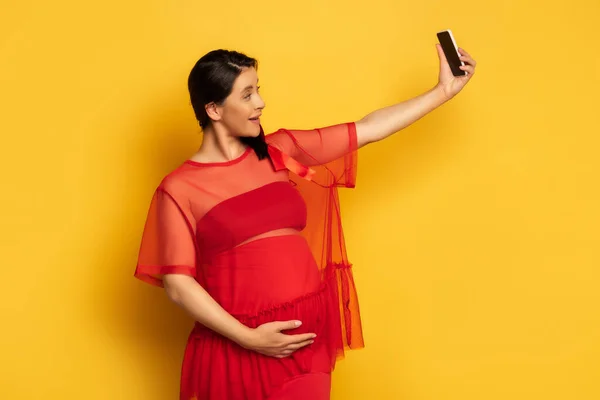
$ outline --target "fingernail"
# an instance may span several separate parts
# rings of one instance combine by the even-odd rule
[[[314,334],[313,333],[312,338],[316,338],[316,336],[318,335]]]
[[[300,321],[295,321],[295,326],[297,326],[297,327],[301,325],[303,323]]]

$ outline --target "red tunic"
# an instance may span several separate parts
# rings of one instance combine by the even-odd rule
[[[355,123],[346,123],[313,130],[280,130],[265,137],[270,157],[260,160],[249,146],[240,157],[227,162],[203,163],[187,160],[163,179],[154,194],[143,234],[135,277],[161,287],[163,274],[175,273],[193,276],[222,307],[245,325],[253,328],[271,321],[301,320],[304,325],[285,334],[316,332],[315,342],[282,359],[267,356],[245,349],[197,323],[190,334],[183,361],[180,399],[233,400],[279,398],[283,392],[295,393],[300,398],[317,398],[318,384],[291,384],[306,374],[330,373],[346,348],[358,348],[363,346],[357,298],[343,237],[337,187],[355,187],[357,143]]]

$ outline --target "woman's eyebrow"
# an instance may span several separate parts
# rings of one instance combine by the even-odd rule
[[[255,86],[253,85],[249,85],[244,88],[243,89],[241,92],[243,92],[247,90],[251,89]],[[257,84],[258,86],[258,82],[257,80]]]

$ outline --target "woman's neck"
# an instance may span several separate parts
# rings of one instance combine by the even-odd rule
[[[199,149],[190,159],[203,162],[217,162],[233,160],[243,154],[247,146],[242,143],[237,137],[230,135],[228,131],[223,127],[211,125],[203,130],[203,138],[202,143]]]

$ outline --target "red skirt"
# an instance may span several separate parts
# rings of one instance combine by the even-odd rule
[[[299,320],[303,322],[299,328],[282,332],[287,334],[306,333],[317,333],[314,343],[294,352],[291,356],[282,359],[266,356],[244,348],[197,323],[189,336],[183,361],[180,400],[245,400],[308,399],[329,399],[330,374],[335,364],[337,351],[342,345],[342,336],[338,305],[337,283],[334,278],[323,278],[304,238],[298,235],[285,235],[258,239],[218,254],[205,263],[202,270],[204,287],[221,306],[245,325],[254,328],[268,322],[278,321]]]

